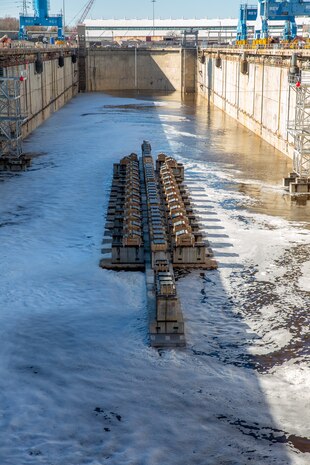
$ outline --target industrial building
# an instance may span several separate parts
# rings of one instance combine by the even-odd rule
[[[238,18],[216,19],[155,19],[155,21],[148,19],[86,19],[84,23],[86,27],[86,39],[88,43],[111,41],[120,44],[127,41],[162,41],[169,42],[178,41],[185,30],[197,30],[200,43],[230,43],[234,42],[237,36]],[[301,35],[306,31],[310,24],[310,17],[298,17],[296,21],[298,28],[298,34]],[[284,25],[284,21],[273,21],[270,25],[270,34],[280,36]],[[248,31],[249,37],[254,37],[255,21],[248,21]]]

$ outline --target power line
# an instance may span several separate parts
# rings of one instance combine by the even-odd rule
[[[157,0],[151,0],[151,1],[153,5],[153,37],[155,34],[155,4]]]
[[[22,3],[22,11],[24,16],[27,16],[28,14],[28,6],[32,5],[30,4],[32,3],[28,0],[23,0]]]

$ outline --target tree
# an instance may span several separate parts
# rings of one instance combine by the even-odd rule
[[[0,18],[0,31],[18,31],[19,29],[19,20],[16,18],[8,16]]]

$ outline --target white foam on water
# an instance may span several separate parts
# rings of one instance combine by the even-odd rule
[[[301,276],[299,279],[299,287],[304,290],[310,292],[310,261],[305,263],[304,263],[301,269]]]

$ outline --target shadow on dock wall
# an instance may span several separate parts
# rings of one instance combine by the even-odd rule
[[[95,50],[89,52],[87,60],[87,91],[136,90],[159,91],[170,91],[181,90],[182,81],[181,74],[181,63],[180,50],[164,51],[155,51],[128,49],[130,50]]]

